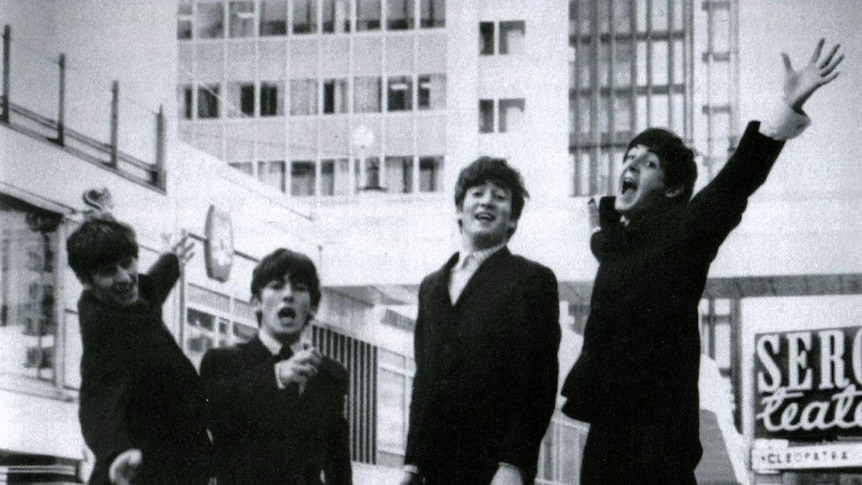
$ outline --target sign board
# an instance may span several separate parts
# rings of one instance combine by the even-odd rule
[[[229,214],[211,205],[207,214],[205,233],[206,237],[205,246],[205,263],[208,277],[223,282],[229,279],[233,258],[234,246],[233,241],[232,222]]]
[[[862,436],[862,326],[805,331],[758,334],[755,341],[755,437],[760,438],[778,438],[794,440],[827,440],[839,437]]]
[[[752,448],[751,465],[753,470],[759,472],[783,470],[806,469],[862,467],[862,443],[835,443],[828,444],[805,446],[798,446],[783,448]]]

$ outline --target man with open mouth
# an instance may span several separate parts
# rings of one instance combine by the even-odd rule
[[[837,45],[824,55],[821,38],[808,65],[796,72],[784,54],[784,102],[774,120],[750,122],[735,152],[718,175],[692,199],[696,171],[693,151],[676,135],[666,130],[650,128],[633,138],[624,156],[618,196],[602,198],[598,208],[598,227],[591,240],[592,250],[599,262],[581,354],[563,385],[562,394],[567,400],[562,411],[571,417],[591,423],[580,472],[582,485],[663,484],[696,484],[694,470],[700,459],[698,385],[700,350],[698,306],[711,264],[721,244],[741,220],[749,197],[764,183],[786,140],[799,134],[809,122],[801,107],[816,90],[834,80],[844,55],[837,55]]]
[[[253,271],[251,285],[252,301],[260,328],[257,335],[248,342],[229,347],[208,350],[201,363],[201,375],[211,411],[210,422],[216,454],[216,473],[219,485],[249,485],[268,484],[291,485],[350,485],[352,479],[349,444],[349,427],[344,415],[348,378],[347,370],[337,361],[324,357],[302,337],[321,301],[320,283],[314,263],[304,254],[281,248],[264,257]]]

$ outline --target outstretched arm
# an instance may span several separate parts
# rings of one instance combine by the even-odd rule
[[[831,82],[840,74],[836,69],[844,59],[844,54],[837,54],[841,44],[836,44],[825,56],[822,51],[826,40],[821,38],[818,42],[808,64],[798,71],[794,70],[789,56],[785,53],[781,54],[784,65],[784,100],[794,111],[802,113],[802,107],[811,95],[821,87]]]

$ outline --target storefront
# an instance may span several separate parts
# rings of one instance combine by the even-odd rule
[[[755,440],[751,455],[751,467],[755,474],[755,483],[780,483],[788,485],[862,485],[862,327],[844,327],[790,332],[757,333],[755,347]]]

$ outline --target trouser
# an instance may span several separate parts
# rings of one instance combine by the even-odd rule
[[[581,473],[581,485],[696,485],[694,471],[702,455],[702,450],[699,440],[699,423],[692,422],[630,424],[604,423],[593,423],[590,428],[584,452]]]

